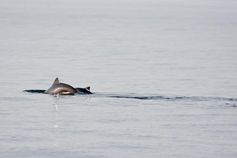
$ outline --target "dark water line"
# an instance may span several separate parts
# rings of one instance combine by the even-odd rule
[[[171,96],[173,97],[165,96],[134,96],[118,95],[110,95],[107,97],[116,98],[132,99],[147,100],[162,100],[173,101],[177,101],[181,100],[180,101],[184,100],[189,101],[187,100],[192,101],[237,101],[237,98],[220,97],[210,97],[194,96]]]
[[[45,93],[45,90],[33,89],[29,90],[24,90],[23,92],[36,93]]]
[[[237,100],[237,98],[225,97],[213,97],[195,96],[174,96],[156,95],[141,95],[133,93],[131,94],[120,94],[102,93],[95,93],[93,94],[89,94],[95,97],[106,97],[124,99],[129,99],[146,100],[159,100],[176,101],[184,101],[182,100],[191,101],[225,101],[236,102]],[[45,93],[45,90],[33,89],[29,90],[25,90],[22,92],[37,93]]]

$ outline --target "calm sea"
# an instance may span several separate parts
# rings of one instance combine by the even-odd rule
[[[237,1],[229,0],[99,0],[0,0],[0,158],[158,158],[237,158],[237,33]],[[61,96],[57,97],[44,94],[34,94],[22,92],[26,89],[47,89],[57,76],[61,81],[77,87],[91,86],[91,90],[96,93],[90,95]]]

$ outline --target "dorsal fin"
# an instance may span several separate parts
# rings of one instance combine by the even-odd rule
[[[53,85],[58,84],[60,83],[58,78],[56,78],[53,83]]]
[[[90,86],[84,88],[89,91],[90,91]]]

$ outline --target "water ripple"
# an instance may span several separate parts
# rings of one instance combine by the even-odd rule
[[[130,99],[147,100],[160,100],[177,101],[181,100],[192,101],[237,101],[237,98],[221,97],[212,97],[196,96],[169,96],[155,95],[149,96],[143,95],[145,96],[133,95],[110,95],[107,97],[117,98]]]
[[[95,97],[106,97],[124,99],[129,99],[146,100],[159,100],[176,101],[213,101],[223,101],[236,102],[237,100],[237,98],[229,97],[217,97],[199,96],[175,96],[157,95],[142,95],[133,93],[125,94],[104,93],[95,93],[91,95]],[[34,89],[36,90],[24,90],[24,92],[35,93],[43,93],[46,91],[44,90],[38,90]]]

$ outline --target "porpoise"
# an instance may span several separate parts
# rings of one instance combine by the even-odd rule
[[[56,78],[50,88],[46,90],[32,89],[28,90],[24,90],[25,92],[36,93],[42,93],[56,95],[66,95],[83,94],[94,94],[90,91],[90,87],[80,88],[74,88],[74,87],[70,85],[65,83],[61,83],[58,78]]]

